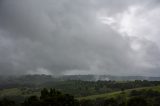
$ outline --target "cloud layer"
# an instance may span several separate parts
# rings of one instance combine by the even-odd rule
[[[160,15],[159,0],[133,0],[123,0],[119,1],[115,0],[63,0],[59,1],[55,0],[2,0],[0,2],[0,75],[41,74],[53,74],[57,75],[64,74],[103,74],[126,75],[154,75],[159,76],[160,72],[160,58],[159,54],[160,40],[159,34],[160,30],[158,29],[160,25]]]

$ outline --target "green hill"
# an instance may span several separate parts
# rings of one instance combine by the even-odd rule
[[[129,89],[127,90],[114,92],[110,93],[106,93],[97,95],[93,95],[84,97],[80,97],[76,99],[81,100],[86,99],[90,100],[94,100],[100,98],[104,98],[105,99],[110,98],[114,97],[113,98],[118,96],[119,95],[123,93],[124,93],[127,97],[129,93],[134,90],[138,90],[137,91],[145,89],[146,90],[152,89],[152,90],[160,92],[160,86],[156,86],[152,87],[143,87],[139,88]]]
[[[160,86],[156,86],[152,87],[145,87],[130,89],[122,91],[118,91],[114,92],[101,94],[88,96],[84,97],[82,97],[76,98],[80,100],[84,99],[88,99],[93,100],[99,98],[108,98],[115,97],[123,93],[124,91],[126,95],[127,96],[131,91],[136,90],[143,90],[143,89],[147,90],[151,89],[155,91],[159,91],[160,93]],[[13,96],[21,96],[25,97],[28,96],[35,95],[39,96],[40,95],[40,91],[38,88],[37,90],[27,89],[13,88],[8,89],[0,90],[0,97]]]

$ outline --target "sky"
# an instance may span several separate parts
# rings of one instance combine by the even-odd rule
[[[160,29],[160,0],[0,0],[0,75],[13,75],[36,74],[67,75],[76,74],[121,75],[131,75],[154,76],[160,76],[160,35],[159,37]]]

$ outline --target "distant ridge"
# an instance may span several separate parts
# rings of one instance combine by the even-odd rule
[[[152,77],[144,76],[121,76],[107,75],[62,75],[64,76],[60,76],[59,78],[65,80],[80,80],[89,81],[93,81],[104,80],[104,81],[108,80],[123,81],[128,81],[137,80],[141,80],[156,81],[160,81],[160,77],[154,77],[150,76]]]

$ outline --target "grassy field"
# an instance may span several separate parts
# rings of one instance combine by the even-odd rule
[[[0,90],[0,97],[13,96],[24,96],[24,97],[28,96],[35,95],[39,96],[40,95],[40,91],[34,91],[30,89],[26,89],[14,88],[9,88],[11,89],[6,89]]]
[[[83,97],[76,98],[79,100],[87,99],[92,100],[94,100],[100,98],[104,98],[105,99],[110,98],[114,97],[113,98],[118,96],[118,95],[122,94],[122,91],[116,91],[118,92],[107,93],[96,95],[94,95]],[[142,90],[143,89],[147,90],[152,89],[152,90],[159,91],[160,93],[160,86],[156,86],[152,87],[144,87],[138,88],[130,89],[123,91],[123,93],[124,91],[126,96],[133,90]]]

